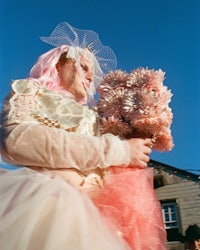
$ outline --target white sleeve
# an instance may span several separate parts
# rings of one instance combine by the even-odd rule
[[[10,125],[2,128],[2,136],[3,134],[1,153],[4,160],[12,164],[17,165],[44,167],[53,168],[74,168],[82,170],[88,170],[98,168],[96,167],[105,168],[111,166],[128,165],[130,161],[130,151],[128,142],[121,140],[116,136],[109,134],[104,135],[101,137],[89,136],[76,133],[49,127],[38,124],[24,123]]]

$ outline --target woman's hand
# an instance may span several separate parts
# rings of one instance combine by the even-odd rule
[[[147,166],[148,161],[149,163],[150,158],[149,156],[152,150],[151,149],[152,145],[152,141],[153,140],[149,139],[134,138],[129,140],[128,140],[130,148],[131,158],[130,163],[128,167],[133,167],[146,168]]]

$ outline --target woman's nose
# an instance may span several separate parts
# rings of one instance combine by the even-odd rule
[[[86,74],[86,79],[90,82],[94,81],[93,80],[93,73],[88,71]]]

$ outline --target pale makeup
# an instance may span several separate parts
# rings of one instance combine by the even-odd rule
[[[72,59],[68,59],[62,66],[59,62],[57,65],[58,74],[60,81],[59,86],[60,84],[60,87],[69,92],[73,95],[74,99],[78,101],[86,98],[87,96],[87,89],[90,85],[93,80],[93,65],[92,61],[91,56],[87,56],[89,52],[88,52],[83,55],[80,56],[79,63],[77,63]]]

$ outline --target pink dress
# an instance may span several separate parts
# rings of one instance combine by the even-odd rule
[[[167,249],[166,244],[166,232],[164,228],[163,223],[160,204],[154,191],[153,182],[154,173],[152,168],[143,169],[121,168],[112,167],[105,179],[105,184],[103,189],[100,194],[96,197],[95,202],[101,213],[107,216],[118,229],[120,235],[122,235],[128,242],[132,250],[145,250],[143,249],[162,250]]]
[[[0,170],[0,236],[2,249],[17,250],[33,250],[37,249],[48,250],[94,250],[120,250],[141,249],[147,241],[152,243],[143,249],[159,249],[153,247],[158,245],[163,247],[165,239],[161,233],[163,228],[158,204],[155,198],[151,181],[153,177],[152,169],[142,170],[129,170],[110,166],[128,165],[129,161],[128,152],[129,148],[128,143],[110,134],[97,137],[98,131],[95,113],[86,107],[77,103],[73,100],[51,91],[32,80],[17,80],[13,82],[11,95],[5,102],[2,114],[2,139],[1,152],[3,159],[11,164],[19,166],[26,166],[15,170]],[[159,244],[155,245],[156,239]],[[165,249],[160,246],[159,250]]]

